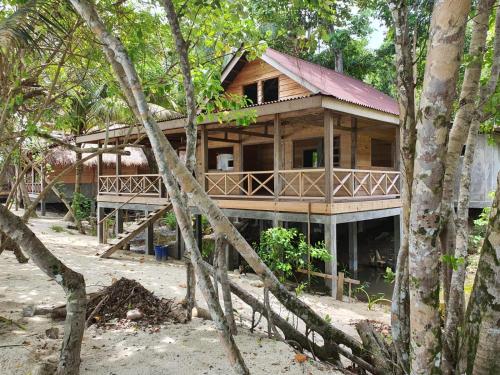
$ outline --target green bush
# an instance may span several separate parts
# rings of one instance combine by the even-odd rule
[[[72,203],[72,208],[75,214],[77,220],[81,221],[84,220],[88,220],[91,214],[91,209],[93,202],[93,200],[80,193],[74,193]]]
[[[260,243],[258,247],[258,252],[263,261],[269,266],[271,270],[277,274],[281,281],[291,277],[296,270],[300,268],[307,268],[307,255],[309,251],[311,260],[331,261],[331,255],[325,247],[323,242],[313,246],[308,244],[305,239],[304,235],[294,228],[289,229],[277,227],[271,228],[261,233]]]
[[[176,229],[177,223],[176,217],[174,212],[173,211],[169,211],[165,216],[163,220],[165,224],[168,228],[172,230]]]
[[[473,221],[474,225],[469,236],[468,245],[468,252],[471,254],[476,253],[486,233],[486,229],[487,227],[491,209],[491,207],[485,207],[477,219]]]

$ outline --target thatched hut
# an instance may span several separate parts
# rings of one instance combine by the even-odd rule
[[[141,148],[133,147],[125,147],[126,154],[121,155],[121,174],[126,175],[130,175],[145,174],[149,173],[149,166],[148,161],[144,152]],[[47,159],[49,177],[58,175],[67,167],[76,162],[76,152],[60,147],[55,147],[50,150]],[[98,158],[95,157],[84,162],[81,178],[81,191],[85,196],[93,198],[97,193],[97,162]],[[69,200],[72,197],[75,185],[75,171],[73,170],[60,179],[60,183],[59,188]],[[117,154],[102,154],[102,170],[101,175],[112,175],[116,174],[116,168]],[[47,203],[56,203],[60,201],[56,197],[51,195],[47,200]],[[90,154],[83,153],[83,159]],[[90,145],[87,147],[94,147]]]

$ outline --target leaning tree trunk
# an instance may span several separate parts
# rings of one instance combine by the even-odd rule
[[[86,304],[85,282],[83,276],[69,268],[65,265],[52,254],[20,218],[12,213],[4,206],[0,204],[0,231],[2,232],[21,247],[23,251],[27,253],[36,265],[50,277],[63,287],[67,298],[67,309],[68,313],[66,317],[63,342],[57,370],[57,374],[69,374],[73,375],[79,373],[81,344],[83,336],[85,324]]]
[[[196,106],[195,89],[192,77],[187,44],[182,34],[177,14],[174,6],[172,0],[163,0],[163,4],[172,33],[175,42],[176,50],[179,56],[179,62],[183,78],[187,115],[187,121],[185,129],[186,133],[186,158],[185,163],[186,167],[191,173],[195,173],[196,163],[196,154],[197,130],[195,125],[196,115]],[[196,279],[193,266],[189,260],[186,261],[186,277],[187,283],[186,294],[187,310],[188,308],[187,319],[191,319],[192,310],[196,303]],[[186,201],[185,206],[189,211],[187,194],[182,197]],[[188,247],[187,251],[192,251]]]
[[[335,328],[312,310],[309,306],[292,294],[281,284],[273,273],[262,261],[258,255],[231,223],[216,204],[210,198],[192,174],[179,159],[175,151],[164,135],[151,115],[137,74],[120,41],[108,33],[92,6],[86,0],[71,0],[72,5],[85,20],[101,44],[124,94],[137,119],[142,123],[148,136],[155,154],[159,168],[165,183],[169,185],[169,179],[174,176],[183,191],[187,193],[192,204],[198,207],[210,222],[216,233],[222,233],[226,235],[228,240],[245,259],[270,290],[284,306],[304,321],[309,328],[322,336],[325,341],[345,345],[355,354],[362,353],[362,347],[356,339]]]
[[[495,340],[498,344],[500,332],[498,325],[500,318],[500,289],[498,285],[500,278],[500,261],[499,257],[500,241],[500,172],[497,178],[497,188],[484,241],[482,247],[473,288],[468,305],[465,321],[465,328],[463,334],[461,346],[462,350],[460,368],[458,373],[486,373],[491,374],[498,373],[499,366],[498,351],[498,346],[494,346]],[[485,353],[480,352],[492,344],[495,349],[493,355],[489,350]]]
[[[404,371],[409,372],[410,334],[410,307],[409,284],[409,265],[408,261],[409,243],[409,227],[411,206],[416,137],[415,96],[412,44],[410,36],[408,20],[408,8],[405,0],[399,0],[389,2],[390,9],[396,31],[395,36],[396,62],[398,95],[400,118],[399,123],[400,135],[401,186],[402,213],[401,217],[402,237],[397,259],[396,272],[391,309],[391,325],[392,337],[396,351],[398,363]],[[414,33],[413,38],[417,38]]]
[[[456,219],[456,237],[454,241],[454,258],[460,258],[466,260],[468,247],[468,228],[471,174],[477,140],[484,104],[495,91],[500,71],[500,12],[497,11],[494,38],[493,63],[490,70],[490,77],[486,85],[481,87],[479,97],[474,99],[474,107],[470,110],[470,114],[464,115],[466,121],[469,121],[467,142],[465,148],[465,154],[463,159]],[[459,358],[459,337],[458,332],[463,330],[458,327],[463,327],[465,302],[464,297],[464,287],[466,272],[466,262],[463,262],[453,271],[450,286],[448,305],[446,315],[443,342],[443,372],[450,375],[456,371]],[[490,14],[495,1],[482,0],[478,8],[478,14],[475,19],[475,24],[471,44],[476,45],[471,50],[484,49]],[[475,84],[479,85],[479,79],[480,73],[475,72]],[[482,59],[482,53],[474,53],[475,59]],[[468,67],[466,71],[466,77],[472,75]],[[477,46],[479,37],[481,46]],[[471,62],[473,66],[479,62]],[[453,219],[449,217],[448,222]]]
[[[439,371],[441,347],[440,337],[441,325],[439,312],[440,266],[441,255],[438,246],[440,222],[440,205],[442,197],[442,185],[444,173],[444,160],[449,122],[463,48],[466,22],[470,7],[470,1],[464,0],[458,1],[443,0],[435,2],[432,16],[426,66],[421,101],[417,117],[417,138],[410,220],[409,257],[410,287],[411,358],[411,374],[429,374]]]

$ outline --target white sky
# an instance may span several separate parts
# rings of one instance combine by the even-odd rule
[[[386,31],[387,33],[387,29],[385,26],[381,21],[376,19],[372,19],[371,21],[371,25],[374,31],[373,31],[369,37],[368,48],[373,49],[377,49],[382,43],[385,37]]]

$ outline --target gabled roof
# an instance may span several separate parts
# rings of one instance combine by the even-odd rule
[[[370,108],[395,115],[399,115],[399,108],[396,100],[367,84],[361,81],[324,67],[277,51],[269,47],[261,57],[261,59],[309,90],[314,94],[321,94],[331,96],[337,99],[358,105]],[[222,76],[224,81],[235,75],[233,69],[245,62],[245,54],[241,54],[232,58],[224,70]]]

